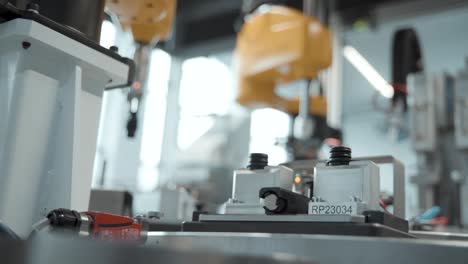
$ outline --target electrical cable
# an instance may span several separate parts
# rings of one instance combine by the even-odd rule
[[[48,218],[46,218],[42,220],[33,225],[33,229],[29,236],[28,237],[29,240],[33,239],[38,233],[44,230],[49,230],[51,229],[50,222]]]

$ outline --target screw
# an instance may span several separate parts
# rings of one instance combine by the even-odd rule
[[[27,41],[23,41],[22,44],[23,49],[27,50],[28,49],[31,47],[31,43]]]
[[[108,49],[113,52],[118,53],[119,49],[118,46],[112,46]]]
[[[40,6],[36,3],[28,3],[26,7],[26,10],[32,12],[39,14]]]

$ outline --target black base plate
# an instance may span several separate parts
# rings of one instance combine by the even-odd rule
[[[413,236],[408,233],[377,223],[349,223],[315,222],[226,222],[222,221],[218,222],[213,222],[186,222],[182,223],[182,231],[187,232],[212,232],[257,233],[276,233],[299,234],[339,235],[352,236],[386,237],[405,238],[413,238]]]

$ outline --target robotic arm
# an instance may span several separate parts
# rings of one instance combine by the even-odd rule
[[[240,104],[250,108],[269,107],[283,111],[294,117],[294,130],[288,140],[287,146],[294,159],[311,159],[316,158],[316,153],[322,142],[328,137],[340,138],[340,132],[329,127],[326,120],[327,110],[326,100],[322,94],[310,96],[310,88],[311,81],[317,79],[320,73],[331,65],[332,55],[331,33],[328,29],[318,18],[307,15],[293,8],[279,5],[267,5],[261,0],[250,5],[256,8],[250,14],[246,15],[244,23],[238,35],[235,56],[237,64],[236,75],[239,86],[239,94],[237,100]],[[299,87],[302,92],[295,97],[285,98],[278,94],[279,88],[284,89],[291,93],[292,87]],[[257,5],[260,2],[265,5]],[[282,1],[272,1],[276,3]]]
[[[127,124],[127,134],[129,138],[134,138],[138,127],[138,114],[143,102],[146,87],[145,83],[148,77],[149,64],[152,49],[158,41],[169,39],[172,28],[172,25],[175,18],[176,4],[176,0],[154,0],[150,1],[138,0],[122,0],[118,1],[108,0],[106,4],[110,11],[116,14],[123,28],[131,30],[134,40],[137,45],[134,57],[136,65],[136,80],[130,88],[128,95],[129,109],[130,115]]]

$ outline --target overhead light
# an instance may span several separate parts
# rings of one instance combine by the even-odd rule
[[[377,71],[354,47],[350,46],[345,46],[343,51],[346,59],[360,72],[375,89],[379,91],[381,95],[387,98],[392,98],[394,95],[394,89]]]

